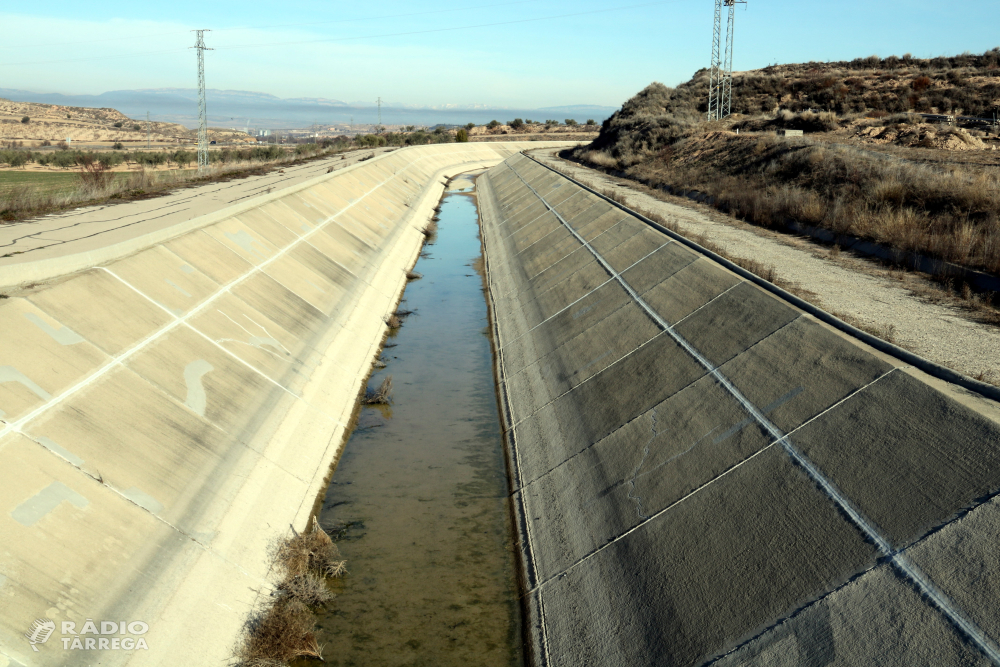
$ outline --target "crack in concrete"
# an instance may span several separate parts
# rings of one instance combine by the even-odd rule
[[[637,477],[649,454],[651,445],[658,435],[657,429],[656,410],[651,410],[652,428],[652,433],[649,439],[645,444],[642,458],[636,467],[629,482],[630,489],[627,494],[629,499],[633,500],[636,504],[637,513],[639,518],[643,520],[651,518],[644,514],[642,508],[642,499],[640,495],[635,494]]]

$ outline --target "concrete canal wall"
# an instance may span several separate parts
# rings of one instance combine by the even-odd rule
[[[493,165],[525,146],[502,143],[432,146],[399,150],[139,239],[22,267],[22,281],[40,282],[0,302],[0,665],[119,664],[222,665],[257,594],[267,591],[266,545],[293,525],[303,529],[344,439],[344,432],[385,329],[382,318],[394,308],[448,175]],[[74,622],[79,633],[87,620],[147,623],[146,650],[64,651],[62,621]],[[57,629],[46,643],[32,647],[23,635],[36,619],[54,621]]]
[[[520,549],[523,561],[533,660],[536,665],[774,665],[881,664],[987,665],[999,661],[1000,622],[993,604],[1000,593],[1000,406],[980,393],[948,383],[825,323],[743,271],[725,266],[689,244],[520,154],[491,169],[479,181],[489,287]]]

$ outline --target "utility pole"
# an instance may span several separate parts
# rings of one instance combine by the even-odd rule
[[[377,100],[378,110],[378,128],[377,132],[380,134],[382,131],[382,127],[381,104],[381,100],[380,96]]]
[[[715,0],[712,53],[709,88],[708,120],[719,120],[731,114],[732,89],[732,67],[735,9],[735,4],[746,4],[746,0]],[[725,36],[725,49],[724,54],[722,48],[723,35],[722,28],[722,7],[728,7],[728,18]]]
[[[204,66],[204,51],[209,49],[204,44],[204,32],[209,30],[194,30],[197,35],[196,44],[193,48],[197,49],[198,76],[199,110],[198,153],[198,166],[199,172],[208,167],[209,163],[207,129],[207,116]]]
[[[715,120],[718,116],[722,64],[721,59],[722,25],[721,17],[723,0],[715,0],[713,27],[713,34],[709,89],[709,98],[707,120]]]
[[[147,113],[146,123],[147,135],[147,150],[151,149],[150,148],[150,115],[148,110]]]

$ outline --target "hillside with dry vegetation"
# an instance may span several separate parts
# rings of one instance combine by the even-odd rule
[[[69,139],[73,142],[92,144],[112,143],[145,143],[147,139],[147,128],[145,119],[132,119],[115,109],[78,107],[26,102],[16,102],[0,98],[0,142],[8,144],[15,142],[24,146],[41,146],[43,141],[53,143]],[[189,143],[196,140],[198,133],[179,124],[151,121],[149,127],[151,141],[161,143]],[[210,140],[253,142],[252,138],[244,132],[211,128]]]
[[[849,62],[784,65],[734,75],[734,114],[721,121],[705,122],[708,81],[705,70],[674,90],[655,82],[631,99],[603,125],[597,140],[571,153],[578,160],[620,173],[658,189],[706,194],[717,208],[744,220],[769,227],[783,227],[790,219],[1000,275],[1000,142],[997,125],[967,120],[932,117],[924,114],[988,116],[1000,105],[1000,48],[983,54],[930,59],[868,57]],[[779,136],[780,129],[802,129],[803,137]]]

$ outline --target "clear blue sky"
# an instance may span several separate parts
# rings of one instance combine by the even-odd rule
[[[216,49],[206,55],[207,87],[265,92],[282,97],[321,97],[371,103],[378,96],[392,103],[419,105],[474,104],[528,108],[572,104],[617,105],[654,79],[675,86],[709,62],[713,0],[651,2],[624,0],[617,2],[542,0],[502,3],[495,0],[388,0],[367,3],[305,0],[265,3],[223,0],[178,0],[152,3],[105,1],[51,0],[41,4],[17,3],[30,13],[0,13],[5,38],[0,45],[0,88],[80,94],[139,88],[194,87],[196,82],[193,28],[211,28],[205,42]],[[783,0],[751,1],[737,10],[735,69],[753,69],[772,63],[850,59],[871,54],[924,56],[984,51],[1000,44],[1000,19],[988,3],[932,0],[805,3]]]

